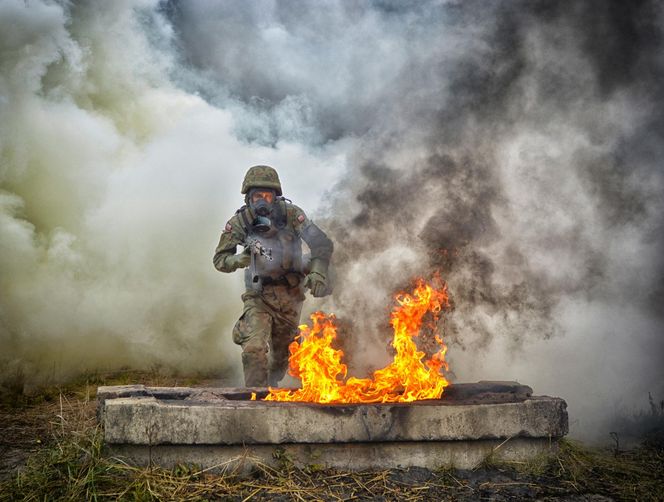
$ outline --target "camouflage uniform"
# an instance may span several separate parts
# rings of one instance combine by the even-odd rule
[[[297,334],[304,294],[305,277],[326,281],[327,267],[333,248],[332,243],[322,231],[308,218],[302,210],[281,196],[281,189],[276,172],[267,166],[255,166],[248,171],[241,193],[247,193],[253,188],[268,188],[274,190],[277,196],[269,215],[272,225],[269,231],[257,234],[253,223],[258,215],[250,205],[242,206],[226,224],[213,258],[215,268],[222,272],[232,272],[247,264],[236,253],[238,245],[246,245],[248,238],[255,238],[267,249],[272,251],[271,260],[264,256],[254,254],[252,267],[245,270],[246,292],[241,296],[244,303],[243,313],[233,328],[233,341],[243,347],[242,359],[246,386],[275,386],[284,376],[288,362],[288,346]],[[311,259],[307,262],[302,255],[302,239],[306,242],[311,251]],[[311,288],[316,296],[324,296],[319,288]]]

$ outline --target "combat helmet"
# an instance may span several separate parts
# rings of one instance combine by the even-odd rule
[[[250,167],[245,176],[242,185],[241,193],[246,195],[252,188],[267,188],[275,190],[277,196],[282,196],[282,190],[278,174],[274,168],[266,165],[255,165],[257,166]]]

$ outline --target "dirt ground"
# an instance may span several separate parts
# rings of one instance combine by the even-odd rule
[[[14,409],[7,407],[0,408],[0,468],[0,480],[5,479],[16,473],[18,469],[25,464],[29,456],[47,445],[52,435],[52,423],[57,413],[56,406],[52,404],[34,406],[18,409]]]

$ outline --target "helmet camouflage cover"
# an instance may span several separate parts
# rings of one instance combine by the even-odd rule
[[[275,169],[266,165],[257,165],[250,168],[247,172],[242,184],[241,194],[247,194],[251,188],[267,188],[275,190],[277,196],[282,196],[282,191],[280,181],[277,173]]]

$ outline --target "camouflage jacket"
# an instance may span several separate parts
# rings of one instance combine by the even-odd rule
[[[290,272],[304,273],[301,252],[301,243],[303,239],[311,251],[311,259],[320,259],[329,262],[333,249],[333,244],[326,234],[309,219],[301,208],[280,197],[275,203],[276,207],[273,230],[265,234],[253,234],[251,224],[255,217],[251,208],[244,206],[227,222],[221,236],[213,258],[213,262],[216,269],[222,272],[232,272],[236,269],[227,264],[227,258],[237,253],[237,245],[244,245],[248,237],[252,236],[257,238],[266,248],[273,250],[272,260],[267,260],[262,257],[257,257],[256,266],[258,274],[275,278]]]

